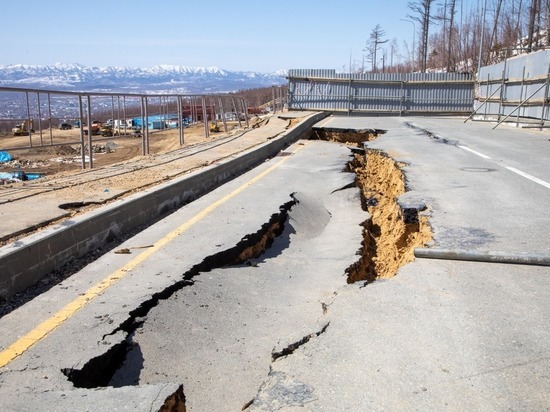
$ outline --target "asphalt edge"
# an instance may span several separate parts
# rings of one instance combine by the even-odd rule
[[[66,220],[59,224],[0,248],[0,299],[7,299],[37,282],[45,275],[62,266],[72,259],[81,257],[109,241],[172,211],[198,198],[264,162],[297,141],[310,131],[313,125],[330,114],[323,112],[316,112],[307,116],[295,126],[269,141],[259,146],[244,152],[238,156],[225,160],[180,178],[164,183],[71,220]]]

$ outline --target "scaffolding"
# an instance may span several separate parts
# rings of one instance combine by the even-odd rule
[[[481,68],[476,83],[476,95],[474,105],[474,110],[466,120],[487,121],[496,122],[495,128],[504,123],[515,123],[515,127],[530,128],[547,128],[546,122],[550,119],[549,107],[550,75],[550,53],[547,49],[538,52],[507,59],[498,64]]]

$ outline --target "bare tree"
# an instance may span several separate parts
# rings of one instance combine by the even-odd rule
[[[498,52],[499,46],[498,47],[499,42],[497,40],[497,32],[499,28],[499,21],[500,13],[502,5],[502,0],[498,0],[496,5],[496,9],[493,18],[493,27],[489,41],[487,46],[489,51]],[[487,64],[489,60],[491,53],[487,53],[486,56],[485,64]]]
[[[540,0],[531,0],[531,4],[529,10],[528,36],[527,41],[527,50],[530,51],[532,50],[535,39],[535,31],[536,33],[536,39],[538,39],[538,27],[537,23],[539,19],[540,13]]]
[[[519,3],[517,12],[516,29],[515,31],[518,37],[519,38],[515,40],[517,40],[521,39],[522,35],[522,27],[521,22],[522,24],[521,17],[522,13],[520,12],[523,10],[522,6],[524,1],[520,0]]]
[[[459,30],[460,35],[455,37],[460,41],[456,41],[457,58],[461,71],[468,72],[473,72],[477,66],[482,21],[481,13],[477,10],[472,10],[463,18],[463,22]]]
[[[409,1],[408,6],[413,14],[407,16],[407,17],[420,23],[421,29],[419,46],[421,63],[421,71],[425,72],[427,67],[428,49],[429,31],[430,25],[433,21],[433,17],[431,13],[431,8],[435,0],[418,0],[416,1]]]
[[[419,38],[418,47],[411,51],[405,40],[402,48],[410,55],[417,56],[423,73],[428,67],[449,71],[465,71],[474,72],[480,64],[492,64],[519,53],[536,50],[542,46],[550,48],[550,0],[479,0],[475,2],[470,1],[466,8],[464,0],[418,0],[410,0],[407,5],[410,12],[407,16],[408,20],[421,25],[415,27],[415,32]],[[385,34],[374,34],[381,29],[378,25],[371,34],[369,53],[369,59],[375,72],[379,63],[379,41]],[[393,45],[388,48],[389,70],[415,70],[408,63],[394,68],[393,56],[398,56]]]
[[[396,59],[398,59],[399,51],[398,43],[396,38],[393,38],[390,43],[389,48],[390,46],[390,59],[389,72],[394,71],[395,63]]]
[[[377,64],[376,66],[377,58],[377,53],[381,45],[388,42],[384,37],[386,33],[378,23],[371,32],[369,39],[367,43],[367,50],[369,51],[372,63],[372,71],[375,72],[377,71]]]
[[[453,37],[454,33],[456,8],[456,0],[449,0],[449,12],[448,14],[449,24],[447,40],[447,71],[449,72],[455,70],[455,65],[453,55],[453,42],[454,38]]]
[[[520,29],[522,0],[517,1],[515,0],[511,0],[504,4],[501,11],[498,26],[498,30],[500,34],[500,39],[497,40],[502,47],[503,48],[511,49],[517,47],[520,37]],[[496,54],[493,58],[497,61],[502,57],[502,53],[497,50]]]
[[[438,11],[433,19],[438,22],[442,22],[442,30],[434,36],[430,36],[430,47],[435,47],[436,49],[431,51],[429,56],[430,64],[433,62],[438,62],[440,68],[446,67],[447,72],[455,71],[453,53],[455,46],[453,42],[456,35],[455,30],[456,0],[444,0],[443,6]]]

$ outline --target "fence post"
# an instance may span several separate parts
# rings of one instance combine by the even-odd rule
[[[91,96],[87,94],[87,116],[88,134],[87,132],[88,138],[88,142],[89,164],[91,170],[93,167],[93,151],[92,146],[93,142],[92,137],[92,130],[91,121],[92,123],[91,116]]]
[[[208,117],[208,113],[206,105],[206,97],[204,96],[202,96],[202,103],[203,119],[204,125],[205,137],[208,138],[209,136],[209,130]]]
[[[40,139],[40,143],[42,147],[43,145],[43,134],[42,130],[41,113],[41,109],[40,94],[41,93],[37,92],[37,97],[38,117],[38,124]]]
[[[544,126],[545,118],[546,117],[544,112],[547,108],[546,104],[548,99],[549,86],[550,74],[550,63],[548,69],[546,78],[545,83],[546,86],[544,96],[543,104],[541,112],[541,127]]]
[[[178,95],[177,98],[177,106],[178,116],[179,136],[179,140],[180,146],[183,146],[184,142],[184,131],[182,107],[182,97]]]
[[[81,167],[82,169],[86,169],[85,157],[85,145],[83,129],[84,125],[84,120],[82,102],[82,95],[78,95],[79,107],[79,113],[80,119],[79,117],[80,127],[81,149]]]
[[[522,101],[523,97],[524,88],[525,78],[525,74],[526,68],[524,64],[522,74],[522,78],[520,90],[520,99],[518,100]],[[520,118],[520,111],[518,108],[516,118],[516,128],[520,127],[519,126]]]
[[[52,121],[51,102],[50,97],[50,93],[47,93],[48,110],[49,124],[50,144],[51,145],[53,145],[53,138]]]
[[[148,98],[146,95],[144,98],[144,108],[145,122],[144,127],[145,125],[144,134],[144,138],[143,142],[144,146],[144,155],[148,155],[149,153],[149,138],[148,117],[149,117],[148,110]]]
[[[218,102],[220,106],[220,111],[224,128],[224,132],[227,133],[228,131],[227,122],[225,116],[225,109],[223,105],[223,101],[221,96],[218,97]]]
[[[27,121],[29,137],[29,146],[32,147],[33,147],[32,142],[32,131],[31,122],[30,109],[29,98],[29,94],[30,93],[26,92],[26,99],[27,117]]]
[[[503,69],[502,73],[501,86],[498,112],[497,121],[500,122],[500,119],[502,114],[502,110],[504,97],[506,81],[505,77],[506,75],[506,71],[507,61],[505,60]]]

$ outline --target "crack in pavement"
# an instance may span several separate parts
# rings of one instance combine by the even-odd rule
[[[195,284],[192,279],[198,275],[219,268],[236,265],[259,256],[272,245],[273,239],[283,232],[288,217],[288,213],[297,202],[291,194],[292,200],[279,207],[279,213],[273,214],[267,222],[263,224],[258,231],[244,236],[235,246],[206,257],[200,263],[195,265],[183,274],[181,279],[163,290],[154,294],[147,300],[142,302],[140,306],[129,313],[128,319],[121,324],[110,333],[104,335],[103,339],[107,336],[112,336],[121,331],[126,334],[126,339],[113,345],[101,355],[89,360],[81,369],[71,368],[63,368],[62,372],[77,388],[94,388],[107,386],[114,375],[120,370],[128,354],[134,345],[131,341],[133,333],[140,327],[150,310],[158,305],[160,301],[168,299],[182,289]],[[125,386],[121,382],[119,386]]]
[[[327,322],[319,331],[309,334],[305,336],[298,341],[290,344],[281,350],[272,352],[272,361],[276,361],[278,358],[286,356],[293,354],[295,350],[304,345],[308,343],[312,338],[318,337],[326,331],[330,323],[331,322]]]

